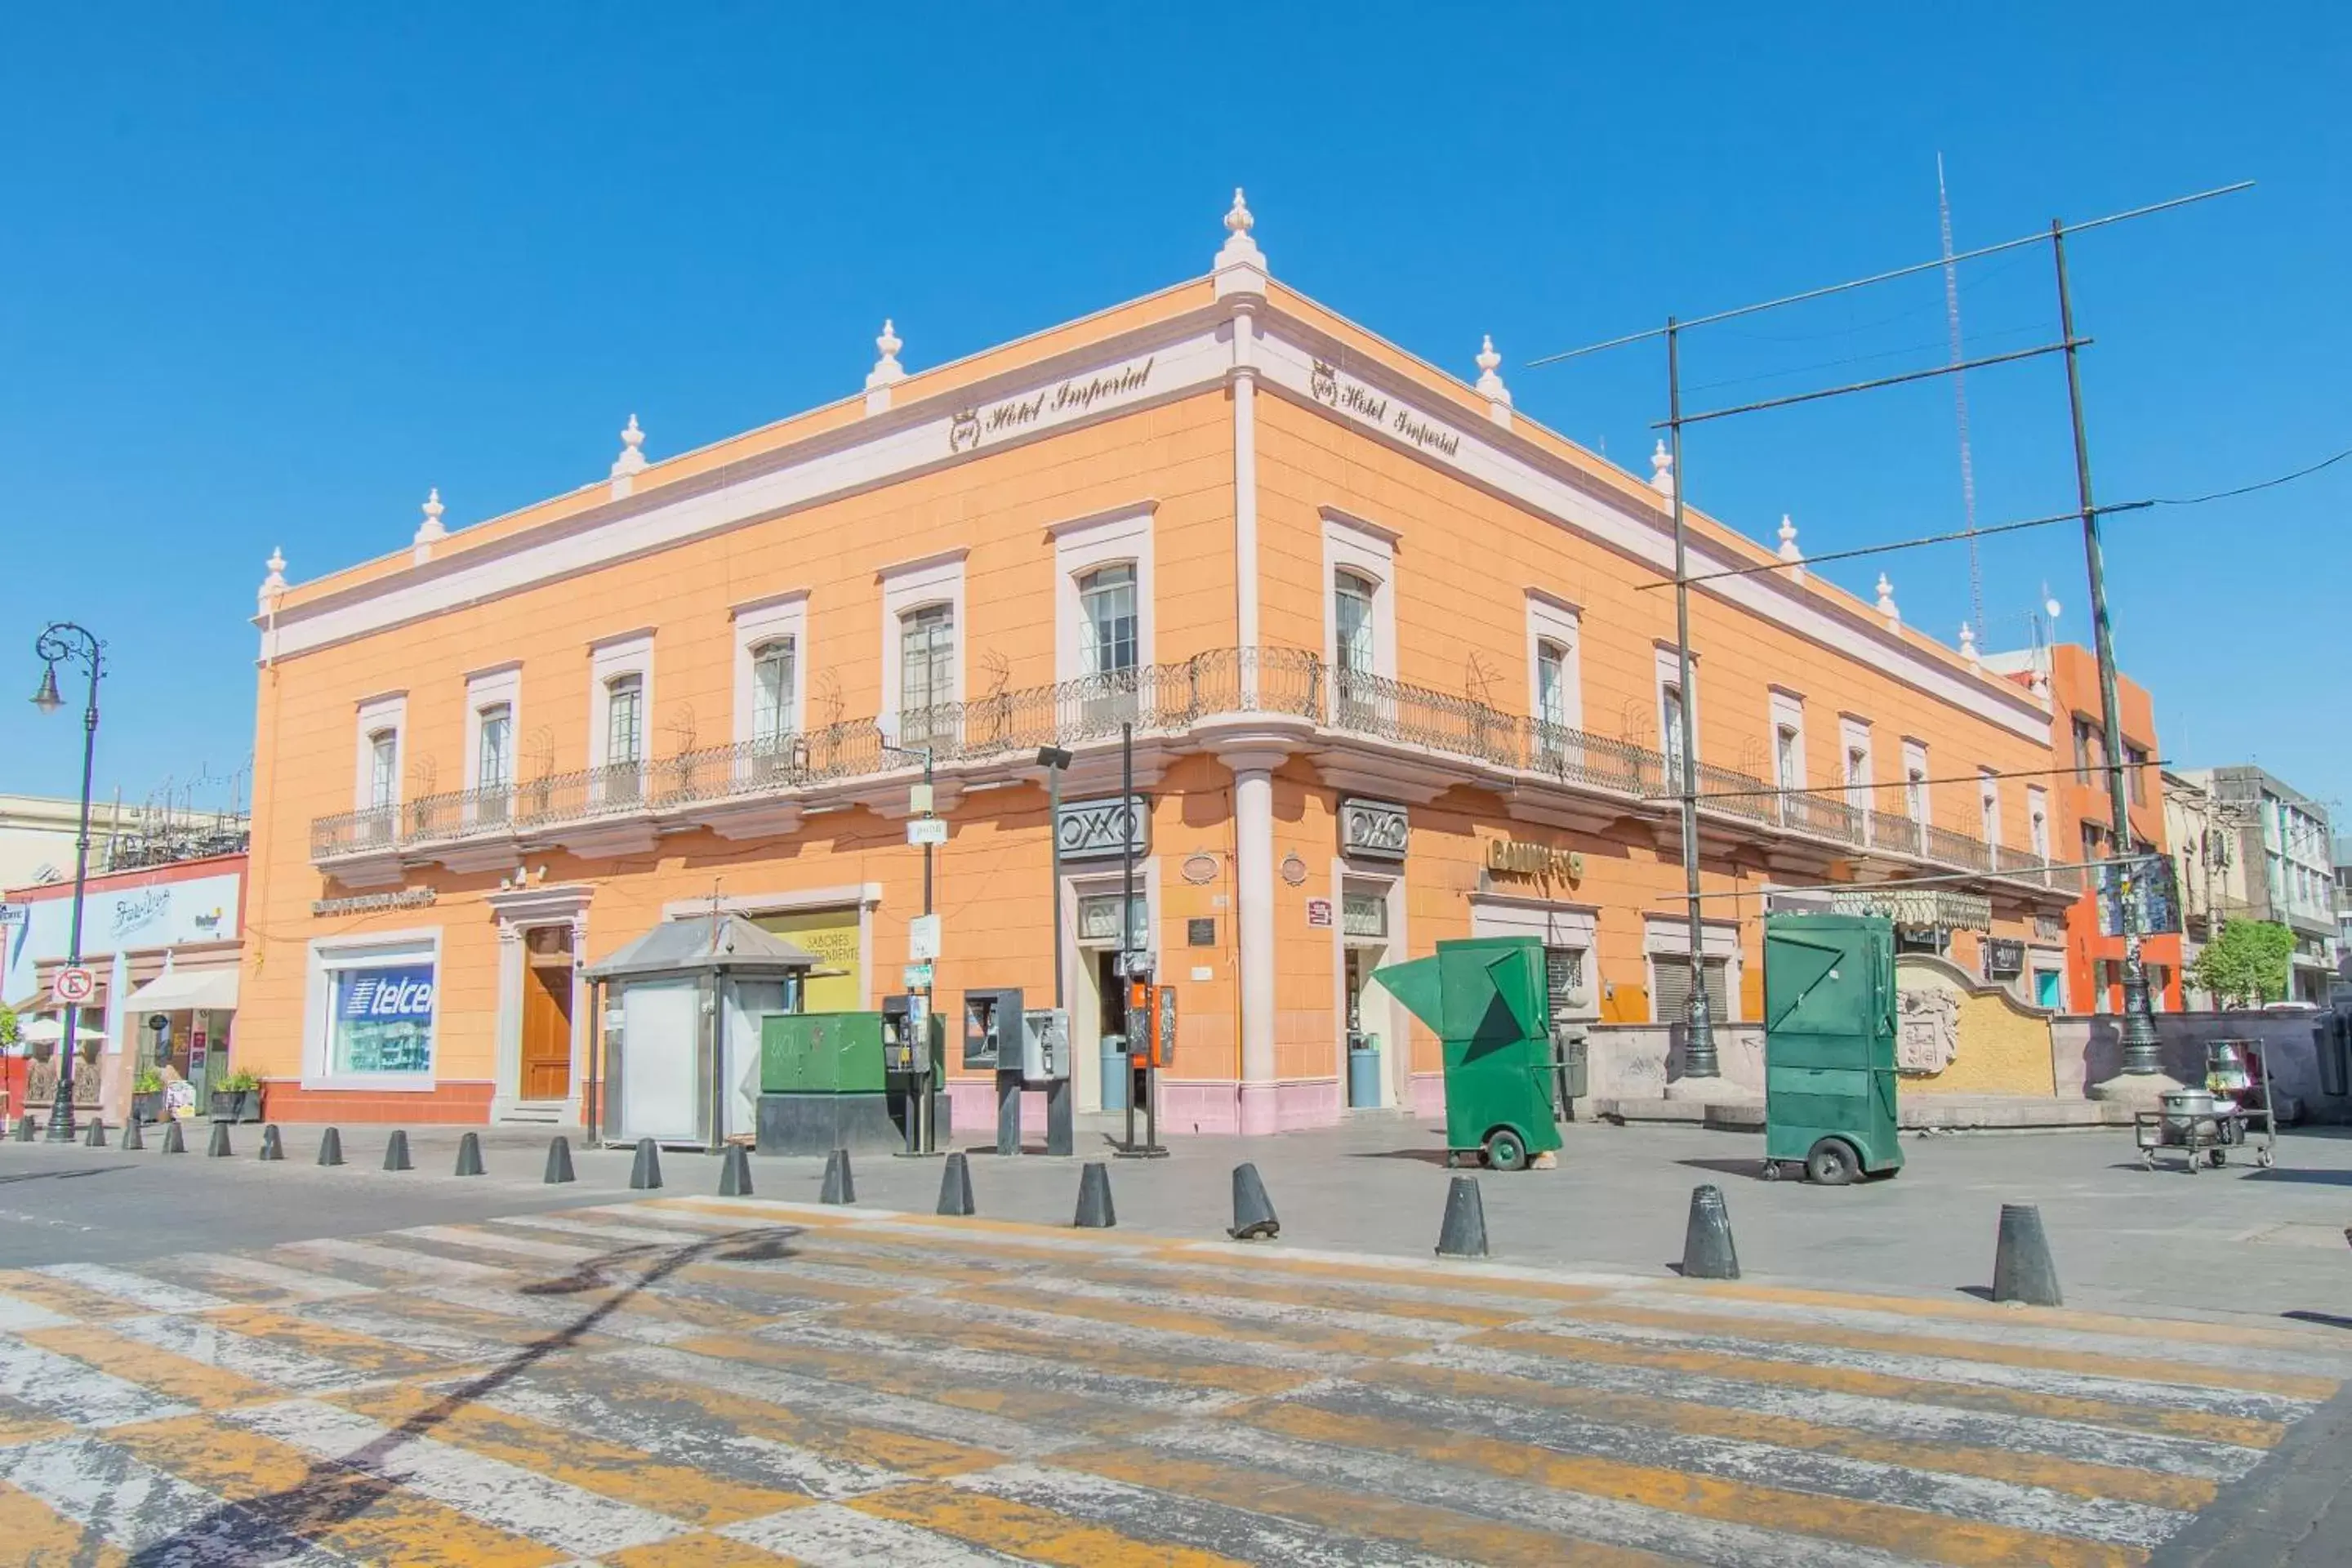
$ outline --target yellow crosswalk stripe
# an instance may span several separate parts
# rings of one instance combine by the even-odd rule
[[[708,1532],[697,1532],[603,1554],[599,1560],[604,1568],[792,1568],[796,1561],[727,1536]]]
[[[1207,1294],[1486,1328],[1500,1327],[1555,1310],[1551,1303],[1486,1306],[1438,1299],[1422,1299],[1348,1289],[1344,1283],[1315,1284],[1294,1279],[1265,1279],[1232,1274],[1187,1274],[1108,1262],[1091,1265],[1081,1271],[1087,1279],[1159,1289],[1194,1288]],[[1435,1281],[1415,1280],[1419,1285],[1434,1286]]]
[[[2218,1489],[2211,1480],[2085,1462],[2035,1453],[1902,1439],[1769,1414],[1726,1408],[1675,1399],[1554,1384],[1413,1363],[1385,1363],[1359,1373],[1361,1381],[1406,1384],[1450,1397],[1495,1399],[1564,1410],[1617,1425],[1763,1444],[1918,1469],[1967,1475],[2090,1497],[2110,1498],[2178,1510],[2198,1510],[2213,1500]]]
[[[1250,1568],[1235,1560],[1208,1552],[1169,1543],[1140,1541],[1109,1527],[1076,1520],[1045,1509],[938,1483],[912,1483],[852,1499],[846,1506],[871,1516],[909,1524],[1034,1563],[1061,1565],[1065,1568]]]
[[[68,1424],[0,1396],[0,1447],[39,1441],[70,1433],[73,1429]]]
[[[72,1327],[30,1331],[21,1336],[27,1342],[61,1353],[179,1402],[212,1410],[278,1395],[278,1392],[243,1376],[96,1327]]]
[[[511,1463],[578,1488],[698,1525],[715,1526],[775,1512],[806,1500],[800,1495],[746,1485],[690,1467],[667,1463],[641,1450],[478,1404],[453,1403],[457,1396],[411,1385],[395,1385],[340,1394],[331,1400],[398,1429],[414,1421],[420,1435]]]
[[[848,1422],[797,1412],[784,1405],[680,1381],[599,1368],[593,1384],[606,1397],[685,1405],[743,1436],[765,1439],[847,1463],[912,1477],[943,1478],[999,1464],[1003,1456],[967,1445],[882,1426]],[[908,1378],[906,1389],[887,1392],[914,1392],[921,1380]]]
[[[12,1561],[29,1565],[55,1563],[60,1568],[123,1568],[130,1562],[127,1554],[100,1539],[95,1532],[49,1509],[46,1504],[4,1481],[0,1481],[0,1550],[5,1550]]]
[[[1156,1255],[1168,1260],[1246,1266],[1270,1277],[1297,1277],[1327,1279],[1341,1283],[1352,1281],[1415,1286],[1459,1293],[1577,1304],[1601,1299],[1622,1287],[1402,1268],[1370,1258],[1361,1261],[1327,1258],[1300,1258],[1271,1253],[1237,1253],[1224,1249],[1210,1250],[1194,1244],[1177,1244]]]
[[[264,1343],[334,1363],[358,1372],[394,1377],[414,1376],[449,1370],[449,1362],[375,1336],[345,1330],[267,1308],[236,1307],[207,1314],[206,1321]]]
[[[1210,1340],[1255,1341],[1355,1357],[1381,1357],[1411,1354],[1428,1348],[1426,1338],[1381,1335],[1358,1330],[1255,1319],[1220,1317],[1208,1312],[1145,1306],[1129,1301],[1075,1296],[1040,1287],[1005,1284],[960,1289],[951,1293],[956,1300],[981,1301]]]
[[[1960,1408],[2080,1422],[2250,1447],[2274,1447],[2285,1428],[2273,1421],[2048,1394],[1990,1385],[1906,1377],[1834,1365],[1736,1355],[1664,1344],[1636,1343],[1509,1330],[1486,1332],[1465,1342],[1561,1359],[1600,1362],[1895,1399],[1921,1401]]]
[[[1289,1405],[1252,1408],[1240,1417],[1264,1429],[1300,1439],[1413,1458],[1649,1507],[1867,1547],[1966,1568],[2123,1568],[2147,1560],[2140,1549],[2055,1536],[1873,1502],[1809,1494],[1593,1456],[1571,1454],[1396,1421]]]
[[[398,1487],[320,1461],[287,1444],[205,1416],[194,1415],[112,1428],[106,1437],[146,1463],[248,1508],[278,1529],[361,1561],[403,1564],[403,1568],[541,1568],[567,1559],[563,1552],[480,1522],[468,1515]]]
[[[1214,1344],[1203,1344],[1199,1358],[1157,1352],[1029,1328],[965,1319],[945,1320],[938,1316],[882,1307],[860,1314],[858,1326],[924,1344],[1033,1356],[1053,1363],[1079,1366],[1104,1373],[1250,1394],[1271,1394],[1297,1387],[1316,1375],[1306,1371],[1221,1363],[1213,1359]]]
[[[2174,1359],[2158,1361],[1974,1339],[1906,1334],[1797,1321],[1761,1323],[1750,1318],[1710,1314],[1677,1304],[1661,1310],[1612,1300],[1586,1307],[1580,1315],[1591,1320],[1748,1339],[1769,1338],[1782,1342],[1966,1360],[2158,1384],[2183,1384],[2273,1394],[2317,1402],[2332,1396],[2341,1385],[2332,1378],[2200,1364]]]
[[[76,1321],[122,1317],[139,1314],[145,1309],[56,1278],[27,1270],[0,1270],[0,1294],[48,1310]]]
[[[1327,1529],[1344,1537],[1370,1537],[1449,1558],[1469,1556],[1494,1568],[1659,1568],[1676,1561],[1635,1549],[1580,1541],[1361,1492],[1311,1484],[1257,1469],[1128,1447],[1106,1447],[1057,1453],[1055,1465]]]

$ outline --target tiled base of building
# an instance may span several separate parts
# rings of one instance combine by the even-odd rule
[[[264,1084],[263,1113],[265,1121],[288,1123],[488,1124],[495,1087],[488,1081],[444,1083],[428,1091],[324,1090],[304,1089],[297,1082],[270,1080]]]
[[[1337,1079],[1319,1079],[1248,1087],[1230,1080],[1160,1080],[1158,1130],[1163,1134],[1266,1134],[1335,1124],[1343,1116],[1343,1089]],[[996,1124],[995,1088],[988,1079],[952,1079],[949,1086],[958,1142],[990,1137]],[[1022,1124],[1024,1138],[1043,1138],[1045,1127],[1045,1095],[1039,1089],[1023,1094]],[[1437,1092],[1442,1111],[1442,1085]]]

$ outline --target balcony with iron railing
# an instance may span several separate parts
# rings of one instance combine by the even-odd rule
[[[1462,760],[1475,781],[1550,787],[1606,798],[1626,813],[1674,811],[1680,797],[1666,755],[1639,744],[1507,712],[1475,699],[1331,666],[1307,649],[1215,649],[1190,658],[898,713],[899,748],[929,748],[934,770],[1003,763],[1047,745],[1082,748],[1116,739],[1125,725],[1145,739],[1180,736],[1211,721],[1255,715],[1313,732]],[[584,769],[315,819],[310,858],[322,868],[402,858],[428,860],[456,846],[552,837],[584,826],[644,818],[691,826],[698,815],[764,801],[802,798],[908,770],[905,751],[886,747],[876,721],[861,720],[653,759]],[[1829,793],[1780,793],[1746,773],[1703,763],[1697,767],[1699,808],[1706,819],[1950,868],[2049,883],[2050,870],[2036,859],[1958,832],[1862,807]]]

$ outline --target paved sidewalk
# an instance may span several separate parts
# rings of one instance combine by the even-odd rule
[[[1562,1269],[1445,1263],[714,1197],[667,1196],[274,1246],[0,1272],[0,1549],[24,1563],[505,1563],[516,1568],[742,1568],[768,1564],[1356,1565],[1707,1563],[1737,1568],[1919,1563],[2122,1568],[2178,1539],[2198,1563],[2308,1566],[2313,1532],[2228,1528],[2240,1498],[2281,1499],[2306,1510],[2342,1465],[2306,1433],[2338,1442],[2352,1335],[2295,1323],[2254,1327]]]

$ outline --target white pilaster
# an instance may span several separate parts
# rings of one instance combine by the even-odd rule
[[[1275,863],[1272,770],[1282,760],[1279,752],[1242,752],[1225,756],[1234,773],[1236,846],[1237,928],[1242,1012],[1238,1105],[1240,1131],[1247,1136],[1276,1131],[1276,969]]]
[[[1237,309],[1233,324],[1234,363],[1232,384],[1234,501],[1234,516],[1238,646],[1244,651],[1241,678],[1244,701],[1255,708],[1258,676],[1254,656],[1260,643],[1260,578],[1257,517],[1257,480],[1255,436],[1255,320],[1250,309]]]

